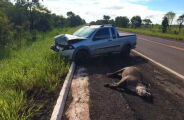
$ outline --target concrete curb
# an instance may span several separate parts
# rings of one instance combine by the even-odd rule
[[[184,82],[184,76],[167,67],[163,65],[148,57],[135,50],[132,50],[132,52],[138,55],[143,57],[144,58],[148,60],[154,64],[169,72],[176,76]]]
[[[70,67],[69,71],[66,77],[63,85],[58,98],[56,104],[52,113],[52,115],[50,119],[51,120],[61,120],[63,111],[64,109],[65,104],[66,100],[71,84],[71,83],[73,76],[75,68],[75,64],[73,61]]]

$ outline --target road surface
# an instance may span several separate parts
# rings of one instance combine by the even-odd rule
[[[71,118],[78,118],[81,120],[89,120],[87,119],[96,120],[184,120],[184,87],[183,89],[184,83],[182,82],[174,76],[156,67],[148,61],[141,57],[133,54],[128,58],[121,59],[120,55],[101,56],[91,60],[88,65],[84,66],[78,66],[71,84],[79,87],[74,88],[71,86],[70,92],[66,102],[65,111],[63,115],[63,120],[67,120]],[[119,81],[122,78],[108,78],[105,73],[113,72],[127,66],[136,66],[141,69],[144,76],[143,82],[148,85],[153,97],[152,99],[145,99],[130,93],[123,91],[118,91],[103,87],[105,83],[110,83]],[[85,68],[86,75],[82,77],[76,77],[79,72],[81,68]],[[82,110],[90,113],[86,114],[89,118],[82,119],[84,116]],[[86,107],[86,99],[89,99],[89,107]],[[82,113],[78,115],[77,113]],[[83,90],[79,89],[83,88]],[[84,108],[86,109],[79,109]]]
[[[137,34],[137,45],[135,50],[158,62],[167,67],[182,75],[184,75],[184,43],[182,42],[172,40],[168,40],[164,38],[154,37],[146,35]],[[119,31],[121,33],[119,34],[126,33],[126,32]]]

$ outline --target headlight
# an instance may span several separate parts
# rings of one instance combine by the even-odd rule
[[[55,47],[59,50],[63,50],[63,48],[59,46],[57,46]]]

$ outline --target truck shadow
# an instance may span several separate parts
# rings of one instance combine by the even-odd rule
[[[107,66],[109,67],[111,71],[115,71],[121,69],[125,67],[132,66],[136,66],[142,64],[144,64],[148,62],[149,61],[139,56],[133,55],[131,55],[127,57],[123,57],[119,54],[111,54],[109,55],[100,56],[92,58],[88,61],[87,67],[88,66],[92,65],[101,66]]]

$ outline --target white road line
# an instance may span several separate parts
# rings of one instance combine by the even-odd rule
[[[58,98],[56,104],[52,113],[52,115],[50,119],[51,120],[61,120],[63,111],[64,109],[65,104],[66,100],[70,87],[74,72],[75,68],[75,64],[73,61],[72,63],[66,78],[65,79],[64,83],[61,90]]]
[[[151,62],[162,68],[171,73],[174,75],[175,75],[179,78],[182,79],[183,83],[184,81],[184,76],[167,67],[150,58],[135,50],[132,50],[132,52],[145,58],[146,59],[147,59]]]

